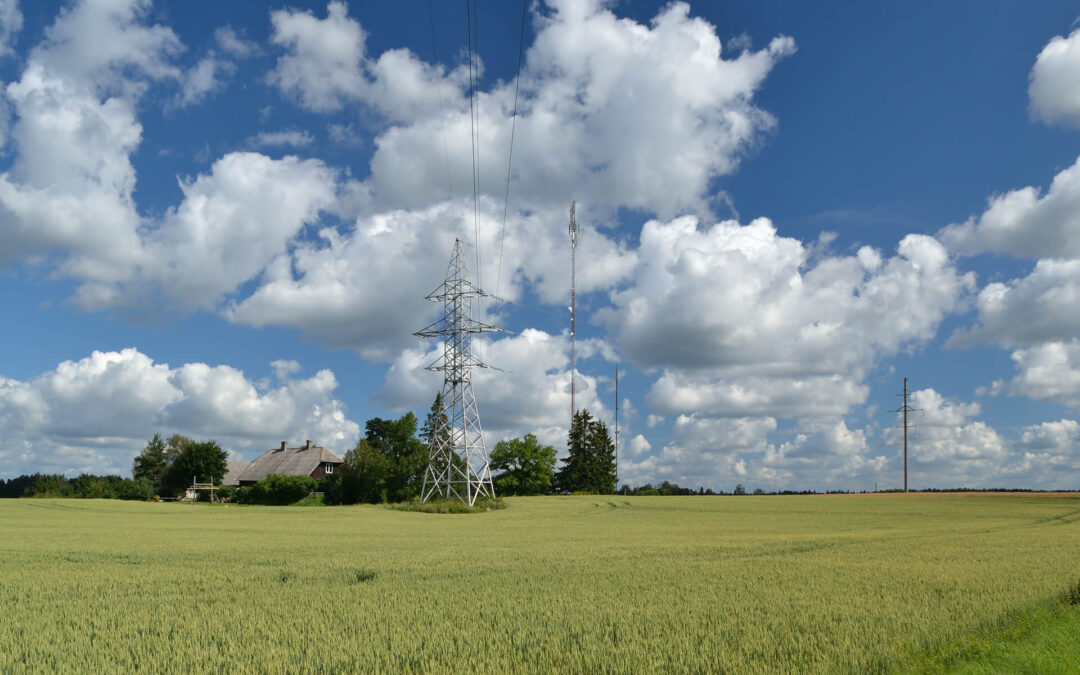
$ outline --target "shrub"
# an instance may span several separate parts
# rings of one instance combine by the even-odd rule
[[[250,488],[244,496],[244,502],[253,504],[276,505],[284,505],[291,504],[303,498],[316,489],[317,481],[309,476],[287,476],[276,474],[271,474]]]

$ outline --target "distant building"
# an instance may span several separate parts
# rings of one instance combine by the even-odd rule
[[[277,474],[289,476],[310,476],[317,479],[333,474],[342,463],[342,459],[324,447],[313,445],[312,440],[307,440],[304,446],[296,448],[289,448],[286,441],[281,442],[281,447],[267,451],[243,467],[237,466],[235,473],[232,465],[240,462],[229,462],[229,471],[223,481],[223,485],[251,486],[271,474]]]

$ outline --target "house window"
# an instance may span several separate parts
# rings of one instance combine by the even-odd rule
[[[333,464],[329,463],[325,463],[325,474],[332,474],[334,468]]]

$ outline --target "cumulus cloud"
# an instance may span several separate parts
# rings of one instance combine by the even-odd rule
[[[279,10],[272,12],[271,19],[273,26],[272,43],[288,49],[289,53],[279,58],[275,69],[268,76],[269,82],[280,88],[283,93],[296,97],[303,106],[315,111],[324,112],[341,109],[344,100],[359,98],[364,89],[365,83],[363,64],[365,49],[365,34],[359,23],[347,16],[348,6],[343,2],[330,2],[327,7],[327,18],[319,19],[310,12]]]
[[[929,340],[946,314],[954,310],[974,285],[974,276],[959,274],[936,239],[910,234],[899,243],[896,255],[886,261],[876,249],[864,248],[853,256],[822,256],[811,262],[808,249],[798,240],[779,236],[767,218],[743,226],[729,220],[704,229],[690,216],[666,223],[651,221],[643,227],[632,284],[612,294],[613,305],[596,312],[597,320],[614,334],[614,343],[638,366],[665,369],[647,397],[648,404],[661,413],[697,412],[711,416],[774,416],[841,415],[867,396],[862,380],[880,357]]]
[[[141,140],[142,128],[137,122],[131,102],[118,98],[100,99],[88,86],[56,75],[41,65],[32,62],[19,81],[8,85],[6,93],[18,117],[10,131],[16,150],[12,168],[0,175],[0,213],[4,226],[0,228],[0,259],[11,260],[59,248],[72,254],[73,264],[89,275],[123,274],[138,252],[137,228],[139,220],[132,197],[136,176],[129,157]]]
[[[1050,342],[1016,350],[1012,354],[1012,358],[1019,372],[1012,381],[1010,387],[1010,392],[1036,399],[1053,401],[1080,410],[1080,340],[1073,338],[1072,340]]]
[[[325,369],[308,378],[296,378],[293,368],[277,369],[275,385],[263,391],[232,366],[191,363],[174,368],[159,362],[131,347],[117,352],[94,352],[83,360],[62,362],[53,370],[24,382],[0,377],[0,420],[5,431],[6,473],[57,471],[70,474],[84,471],[129,473],[132,459],[153,433],[180,433],[197,438],[215,438],[225,448],[250,458],[284,439],[312,439],[343,452],[359,438],[359,426],[346,417],[343,404],[332,395],[339,384],[331,371]]]
[[[168,211],[156,228],[148,231],[140,241],[142,261],[122,284],[87,283],[78,289],[77,300],[86,309],[98,309],[166,295],[180,308],[213,308],[221,296],[257,274],[286,249],[286,245],[306,223],[314,222],[320,210],[326,208],[334,198],[335,174],[319,160],[303,160],[289,156],[275,161],[258,153],[230,153],[214,163],[211,173],[180,184],[185,197],[179,206]]]
[[[1032,115],[1047,123],[1061,122],[1073,125],[1080,125],[1080,90],[1076,85],[1080,80],[1080,30],[1075,30],[1067,37],[1055,36],[1041,51],[1029,75],[1029,96]]]
[[[179,80],[183,73],[171,60],[184,49],[174,31],[165,26],[144,24],[151,6],[150,0],[84,0],[62,10],[55,22],[45,30],[45,39],[30,52],[29,61],[40,66],[50,73],[70,78],[75,81],[91,83],[102,90],[129,96],[145,91],[144,77],[153,80]]]
[[[357,348],[367,359],[390,360],[411,340],[410,335],[428,323],[441,309],[423,298],[443,281],[455,238],[473,242],[472,206],[463,202],[445,202],[421,211],[398,210],[357,219],[352,230],[343,234],[329,227],[319,231],[320,241],[300,244],[290,254],[279,257],[264,272],[261,285],[248,297],[227,307],[226,316],[232,321],[253,326],[282,325],[297,328],[307,336],[334,346]],[[502,279],[498,279],[502,205],[486,199],[480,205],[480,246],[485,253],[480,274],[470,271],[472,281],[505,299],[515,300],[528,283],[548,302],[561,302],[569,293],[564,237],[552,232],[550,225],[552,214],[542,213],[514,217],[509,224],[515,234],[502,245]],[[603,288],[624,278],[633,266],[633,253],[600,234],[591,233],[590,267],[579,276],[579,292]],[[475,250],[471,245],[465,255],[468,266],[474,268]],[[484,308],[498,308],[495,300],[487,300]]]
[[[957,329],[948,343],[955,346],[965,346],[981,341],[994,343],[1008,347],[1026,344],[1049,342],[1080,334],[1080,260],[1061,260],[1047,259],[1038,261],[1033,271],[1026,277],[1005,283],[990,283],[979,292],[975,305],[978,313],[978,325],[967,329]]]
[[[629,452],[620,464],[620,479],[631,484],[669,480],[685,487],[710,486],[722,486],[734,475],[739,474],[739,465],[744,455],[765,453],[767,445],[767,435],[777,429],[776,419],[770,417],[726,419],[712,419],[691,415],[679,415],[672,425],[672,441],[653,454],[646,454],[651,447],[647,443],[632,439]]]
[[[18,0],[0,0],[0,57],[7,56],[13,54],[12,44],[23,25],[23,17],[19,7]]]
[[[715,26],[690,15],[686,3],[669,4],[647,26],[618,17],[601,3],[556,2],[547,15],[533,15],[538,34],[524,59],[514,145],[514,193],[520,208],[548,208],[574,194],[585,195],[596,210],[628,207],[668,217],[687,210],[706,211],[709,180],[731,172],[760,136],[775,126],[775,120],[751,101],[775,64],[796,49],[791,38],[777,37],[764,49],[724,59]],[[437,105],[421,106],[412,95],[393,107],[400,113],[411,106],[432,111],[426,116],[415,110],[377,138],[371,178],[378,200],[391,206],[415,207],[430,199],[428,186],[446,183],[447,164],[455,186],[471,182],[470,114],[465,93],[451,72],[442,84],[446,113]],[[494,163],[509,144],[514,97],[513,83],[503,83],[479,94],[478,109],[481,147],[499,149],[480,158]],[[386,67],[388,84],[420,81],[422,70],[399,54]],[[504,174],[503,167],[490,163],[481,165],[481,177]]]
[[[1003,479],[1002,470],[1010,458],[1010,443],[993,428],[982,421],[972,419],[981,412],[980,404],[949,400],[932,388],[913,392],[909,400],[913,408],[920,410],[908,419],[915,428],[909,435],[909,466],[912,488],[982,487],[1000,487],[996,481]],[[896,451],[902,452],[902,429],[888,428],[883,435],[884,441]],[[902,460],[899,455],[894,455],[898,470],[902,471]]]
[[[1080,258],[1080,159],[1075,163],[1055,176],[1047,193],[1042,195],[1038,188],[1029,186],[991,197],[987,208],[980,216],[971,218],[964,223],[950,225],[942,230],[937,236],[955,252],[970,255],[984,252],[999,253],[1026,258]]]

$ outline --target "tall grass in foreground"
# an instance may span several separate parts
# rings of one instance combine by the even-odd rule
[[[364,506],[327,509],[217,507],[101,501],[13,500],[0,502],[0,671],[315,671],[458,671],[466,661],[479,671],[568,672],[671,670],[728,672],[885,671],[921,663],[921,658],[1007,626],[1056,598],[1080,577],[1080,499],[1066,497],[922,496],[704,497],[576,497],[506,498],[506,509],[458,518]]]

